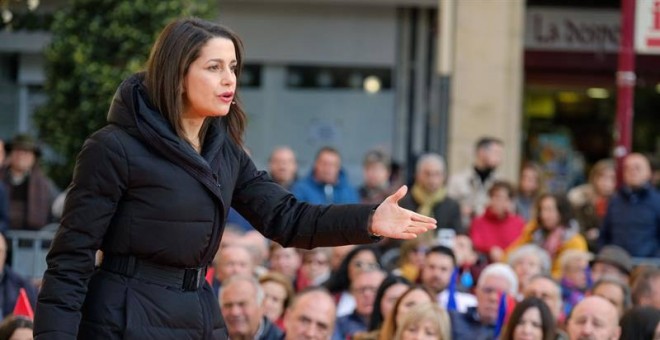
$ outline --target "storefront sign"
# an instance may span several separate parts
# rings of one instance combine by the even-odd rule
[[[635,48],[638,53],[649,54],[660,54],[660,0],[637,0],[636,4],[635,35]]]
[[[585,10],[554,8],[531,8],[526,9],[525,46],[527,50],[561,51],[580,52],[614,52],[618,51],[620,25],[620,13],[615,10],[599,10],[595,9]]]

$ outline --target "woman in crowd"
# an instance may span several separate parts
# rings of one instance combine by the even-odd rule
[[[390,313],[386,315],[378,338],[380,340],[389,340],[393,339],[400,324],[402,323],[403,319],[407,312],[417,305],[427,303],[437,303],[431,293],[421,286],[412,286],[400,296]]]
[[[420,270],[424,262],[425,252],[428,248],[428,242],[419,237],[415,239],[407,240],[401,243],[398,261],[398,267],[393,270],[393,274],[402,276],[411,282],[416,282],[418,278]]]
[[[588,246],[590,251],[597,252],[597,246],[600,229],[603,219],[605,215],[610,197],[614,194],[616,187],[616,176],[614,164],[610,159],[601,160],[594,164],[589,173],[588,182],[572,189],[568,192],[568,198],[572,205],[575,211],[576,219],[579,223],[581,232],[587,240]]]
[[[562,296],[564,311],[564,315],[569,315],[573,307],[584,298],[587,293],[591,288],[592,283],[589,268],[589,262],[593,259],[593,255],[586,251],[570,249],[564,252],[559,260],[561,270],[560,283],[562,291]]]
[[[259,277],[259,281],[264,293],[264,298],[262,304],[264,314],[267,318],[281,329],[283,329],[283,325],[284,313],[295,293],[294,292],[291,282],[288,277],[278,272],[271,271]]]
[[[321,247],[308,250],[302,250],[302,263],[296,285],[295,290],[300,291],[309,286],[316,287],[321,285],[329,279],[331,272],[330,262],[331,252],[331,248]]]
[[[519,283],[519,293],[520,297],[524,291],[531,278],[537,275],[550,273],[551,261],[547,252],[542,248],[534,244],[526,244],[512,251],[508,257],[508,262],[518,277]]]
[[[402,322],[395,335],[394,340],[451,340],[451,324],[449,316],[446,310],[433,303],[425,303],[414,307],[404,315]]]
[[[555,320],[550,310],[544,301],[535,297],[529,297],[517,304],[509,318],[500,340],[556,340]]]
[[[352,313],[356,305],[355,299],[350,292],[350,285],[359,272],[377,269],[381,268],[380,260],[380,254],[377,248],[372,245],[361,245],[354,248],[345,256],[336,272],[331,275],[324,285],[336,299],[337,303],[337,317],[343,316]]]
[[[512,185],[505,181],[495,181],[488,191],[489,200],[485,212],[473,220],[471,224],[469,233],[472,240],[474,249],[480,253],[488,256],[491,262],[500,262],[504,254],[504,250],[514,241],[520,236],[525,224],[525,220],[521,217],[512,211],[513,206],[514,190]]]
[[[378,339],[378,335],[384,319],[384,317],[390,313],[399,297],[408,290],[411,284],[406,278],[396,275],[389,274],[383,281],[376,292],[373,309],[369,323],[368,332],[362,332],[358,333],[353,336],[354,340],[373,340]]]
[[[587,250],[587,245],[585,239],[579,232],[579,227],[572,219],[571,205],[563,194],[541,194],[536,203],[535,219],[530,222],[524,229],[522,235],[506,250],[509,254],[514,250],[523,245],[528,244],[535,244],[546,250],[552,261],[551,275],[558,279],[560,275],[560,268],[558,260],[563,252],[569,249]]]
[[[67,338],[100,339],[152,338],[226,339],[228,335],[214,292],[204,279],[206,270],[217,252],[229,209],[233,208],[263,235],[286,247],[310,248],[325,246],[375,243],[383,237],[409,239],[435,227],[435,220],[399,207],[397,202],[407,193],[404,186],[379,205],[313,205],[302,202],[270,179],[266,172],[258,170],[245,150],[243,140],[247,118],[237,94],[237,86],[244,59],[241,39],[225,26],[195,18],[184,18],[169,23],[157,37],[144,71],[130,76],[119,85],[108,112],[108,124],[86,140],[78,157],[60,225],[47,257],[48,266],[35,311],[35,336],[41,340]],[[99,271],[94,265],[95,254],[100,248],[104,255]]]
[[[542,190],[542,170],[536,163],[530,162],[526,162],[522,167],[518,187],[518,191],[515,200],[515,210],[518,215],[522,216],[525,221],[527,222],[533,219],[534,203]]]

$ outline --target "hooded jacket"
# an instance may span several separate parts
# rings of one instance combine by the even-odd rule
[[[285,246],[307,248],[374,241],[367,231],[368,218],[375,206],[360,205],[330,206],[314,206],[299,202],[292,195],[270,180],[266,173],[258,170],[243,150],[229,138],[222,118],[215,119],[209,128],[200,155],[178,136],[164,117],[151,106],[142,83],[142,74],[126,79],[117,90],[108,114],[108,125],[95,133],[85,142],[78,158],[60,226],[47,257],[48,266],[37,304],[34,335],[38,339],[226,339],[227,335],[217,299],[206,282],[197,290],[186,290],[94,268],[95,251],[101,248],[105,257],[127,255],[167,268],[198,268],[208,266],[217,252],[229,206],[233,207],[265,236]]]

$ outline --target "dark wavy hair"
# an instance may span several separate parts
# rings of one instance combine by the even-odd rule
[[[345,256],[336,272],[332,273],[330,278],[322,285],[333,294],[340,293],[350,289],[350,281],[348,275],[348,267],[351,260],[359,253],[363,251],[369,251],[373,253],[379,265],[382,269],[382,265],[380,261],[380,252],[374,245],[359,245],[354,248]]]
[[[660,321],[660,310],[650,307],[634,307],[626,312],[620,320],[621,332],[621,340],[653,339],[655,331]]]
[[[186,18],[172,21],[161,32],[152,48],[146,67],[145,83],[149,98],[155,107],[170,123],[179,137],[187,140],[183,132],[180,119],[183,109],[183,83],[190,66],[199,56],[201,50],[210,39],[218,37],[230,39],[233,43],[237,60],[235,73],[238,81],[243,67],[243,45],[241,39],[227,27],[197,18]],[[235,104],[231,105],[228,115],[224,117],[230,137],[238,146],[243,146],[243,134],[246,126],[247,118],[236,93],[234,97]],[[209,117],[205,121],[200,131],[199,140],[203,142],[208,127],[215,118]]]
[[[368,330],[371,331],[378,329],[381,327],[384,320],[384,316],[381,309],[381,302],[385,294],[388,289],[396,284],[404,284],[411,287],[412,283],[409,280],[403,277],[395,275],[389,274],[383,281],[379,287],[376,293]]]
[[[511,315],[503,332],[503,336],[499,339],[504,340],[512,340],[516,326],[518,325],[523,316],[526,311],[532,308],[538,308],[541,317],[543,340],[554,340],[556,337],[556,323],[551,311],[545,302],[539,298],[533,297],[528,297],[516,305]]]
[[[573,215],[572,207],[565,194],[561,194],[543,193],[536,199],[535,207],[536,219],[539,227],[545,230],[545,226],[543,226],[540,215],[541,203],[547,198],[552,198],[554,201],[557,209],[560,216],[560,226],[564,228],[569,228]]]

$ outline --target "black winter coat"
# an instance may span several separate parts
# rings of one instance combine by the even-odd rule
[[[374,242],[367,231],[368,218],[375,205],[314,206],[300,202],[270,179],[266,173],[258,170],[244,151],[229,138],[222,119],[217,118],[208,131],[201,155],[177,136],[163,116],[150,106],[139,74],[121,83],[110,108],[107,126],[95,133],[85,142],[79,155],[61,223],[47,258],[48,266],[38,300],[35,321],[35,337],[40,339],[225,339],[227,335],[217,299],[207,283],[197,290],[188,291],[95,268],[95,251],[100,248],[106,256],[131,255],[154,264],[180,268],[202,267],[210,264],[218,248],[228,210],[231,205],[265,236],[283,245],[303,248]]]

